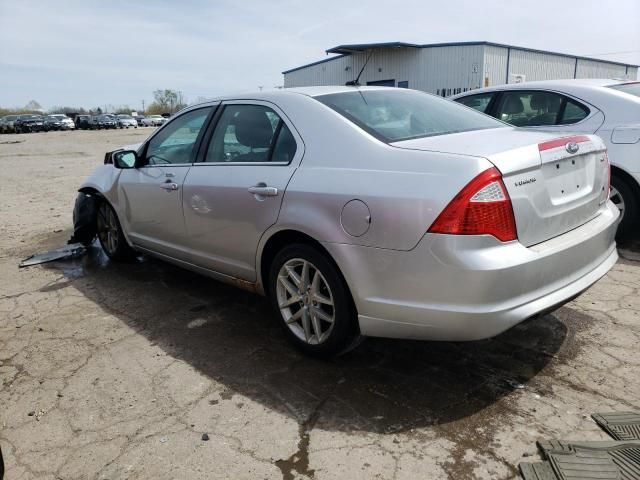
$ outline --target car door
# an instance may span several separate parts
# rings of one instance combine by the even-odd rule
[[[185,179],[183,197],[185,221],[194,263],[214,271],[249,281],[256,281],[256,253],[259,240],[268,227],[276,223],[286,187],[303,155],[303,145],[300,136],[281,110],[276,106],[267,102],[251,101],[223,102],[214,128],[211,128],[204,142],[206,146],[200,162],[195,163]]]
[[[123,169],[118,181],[118,192],[121,209],[121,219],[132,243],[139,247],[175,258],[185,260],[188,255],[185,251],[185,227],[182,209],[183,183],[195,157],[201,136],[207,121],[214,107],[209,106],[188,111],[178,116],[152,136],[139,151],[139,167],[132,169]]]
[[[516,126],[542,129],[550,131],[594,133],[604,121],[604,116],[598,109],[579,100],[557,92],[542,90],[504,90],[496,100],[491,112],[496,118]]]

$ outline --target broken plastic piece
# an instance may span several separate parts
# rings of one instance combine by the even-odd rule
[[[44,253],[34,255],[22,261],[19,265],[20,268],[31,266],[58,260],[77,258],[80,257],[86,253],[86,247],[79,243],[72,243],[74,244],[69,244],[64,247]]]

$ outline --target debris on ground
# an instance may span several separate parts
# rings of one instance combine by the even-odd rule
[[[61,248],[49,251],[44,253],[36,254],[22,261],[19,265],[20,268],[41,264],[57,260],[62,260],[78,258],[85,254],[87,250],[85,246],[79,243],[72,243],[74,244],[69,244]]]
[[[593,414],[593,419],[616,441],[581,441],[541,440],[537,442],[545,461],[532,463],[520,463],[519,467],[524,480],[563,480],[571,478],[587,478],[597,480],[617,479],[628,480],[640,478],[640,414],[632,412]]]
[[[208,434],[207,433],[203,433],[201,439],[204,441],[208,441],[210,439]]]

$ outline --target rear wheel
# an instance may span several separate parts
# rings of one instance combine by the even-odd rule
[[[125,237],[118,219],[114,210],[106,201],[102,201],[98,207],[96,225],[98,238],[103,249],[109,258],[118,261],[129,260],[135,256],[134,250],[129,246]]]
[[[617,231],[617,237],[620,239],[632,233],[637,227],[637,220],[640,213],[638,199],[638,195],[626,180],[614,174],[611,180],[611,190],[610,199],[619,209],[622,218]]]
[[[347,285],[335,265],[321,253],[312,247],[304,244],[294,244],[283,249],[277,254],[272,263],[269,274],[268,294],[274,311],[289,340],[298,348],[309,355],[327,358],[334,356],[348,349],[358,335],[356,312]]]

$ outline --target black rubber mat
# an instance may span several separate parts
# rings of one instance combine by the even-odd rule
[[[640,480],[640,441],[572,442],[552,440],[537,442],[548,460],[558,480]]]
[[[640,440],[640,414],[632,412],[620,412],[618,413],[607,413],[593,414],[592,417],[598,424],[603,429],[613,438],[620,441]]]

